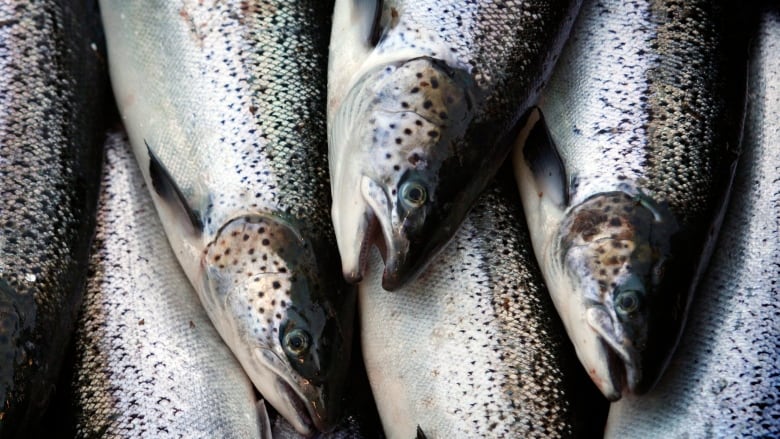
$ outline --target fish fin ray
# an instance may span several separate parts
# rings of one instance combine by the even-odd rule
[[[564,207],[569,205],[569,187],[565,167],[550,133],[541,110],[537,107],[533,109],[538,112],[538,119],[530,131],[523,147],[523,154],[534,177],[539,191],[544,195],[549,197],[557,206]]]
[[[199,212],[193,209],[185,196],[175,182],[167,169],[153,152],[148,143],[144,140],[149,157],[149,172],[152,186],[156,194],[168,204],[172,210],[185,216],[190,225],[197,231],[203,231],[203,224]]]

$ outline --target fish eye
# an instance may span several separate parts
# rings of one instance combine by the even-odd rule
[[[412,181],[409,181],[402,184],[400,190],[400,197],[403,204],[408,208],[418,208],[425,204],[427,197],[427,193],[425,187],[420,183]]]
[[[290,354],[294,356],[300,356],[306,353],[310,345],[310,337],[308,333],[301,329],[293,329],[284,336],[283,342],[285,350]]]
[[[629,289],[620,292],[615,299],[615,303],[616,309],[619,313],[624,314],[630,314],[636,312],[640,307],[640,296],[638,291]]]

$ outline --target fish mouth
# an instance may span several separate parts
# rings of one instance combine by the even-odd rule
[[[596,356],[589,357],[599,365],[585,365],[595,384],[610,401],[615,401],[621,398],[624,393],[637,393],[641,378],[640,356],[636,350],[627,345],[622,338],[618,336],[610,316],[602,306],[590,306],[587,311],[587,323],[598,343],[593,344]]]
[[[320,431],[327,431],[331,426],[331,420],[327,413],[328,407],[324,400],[324,393],[322,388],[296,375],[288,376],[292,371],[285,373],[286,368],[278,355],[271,350],[261,347],[255,354],[259,359],[263,359],[270,375],[266,375],[264,386],[255,385],[266,400],[302,435],[309,437]]]
[[[313,435],[317,430],[322,431],[326,428],[322,418],[316,413],[312,404],[311,404],[289,384],[283,378],[277,377],[276,388],[277,392],[287,404],[287,407],[292,408],[293,418],[287,414],[286,418],[295,428],[298,432],[307,436]]]
[[[367,227],[369,231],[366,235],[361,247],[361,258],[367,259],[371,244],[377,247],[385,265],[382,282],[383,289],[390,291],[397,290],[418,273],[411,270],[418,264],[410,263],[416,258],[410,258],[410,240],[405,236],[402,225],[403,221],[393,217],[394,211],[390,196],[382,187],[369,177],[363,176],[361,183],[361,193],[367,204],[367,210],[371,221]]]

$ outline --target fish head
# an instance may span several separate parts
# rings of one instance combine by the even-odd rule
[[[574,294],[568,298],[568,310],[562,316],[582,362],[598,387],[611,400],[619,399],[624,392],[638,394],[650,389],[660,374],[664,362],[676,344],[676,338],[668,335],[663,318],[671,304],[667,297],[679,286],[671,285],[664,273],[671,260],[671,238],[678,226],[668,209],[641,195],[633,196],[623,192],[597,194],[571,209],[560,225],[559,254],[566,284]]]
[[[399,288],[422,271],[429,261],[451,238],[464,218],[471,204],[465,197],[475,198],[478,192],[467,187],[472,182],[469,175],[478,168],[463,155],[463,135],[473,116],[474,86],[470,76],[435,59],[422,57],[380,66],[362,76],[351,89],[339,108],[329,131],[331,148],[345,151],[338,157],[331,156],[331,174],[333,178],[333,219],[345,276],[351,283],[361,280],[370,246],[375,243],[386,260],[382,287],[391,290]]]
[[[289,223],[269,215],[247,215],[227,223],[206,250],[204,256],[207,290],[205,306],[220,332],[263,397],[301,433],[307,435],[326,430],[337,421],[350,355],[352,311],[349,307],[349,291],[340,291],[341,282],[335,284],[326,276],[337,271],[337,265],[323,260],[314,244],[306,241]]]

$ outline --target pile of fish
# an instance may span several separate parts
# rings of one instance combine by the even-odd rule
[[[0,4],[0,275],[0,437],[368,438],[555,437],[780,437],[780,158],[780,8],[769,3],[740,8],[726,0],[526,0],[504,1],[450,0],[263,0],[37,0]]]

